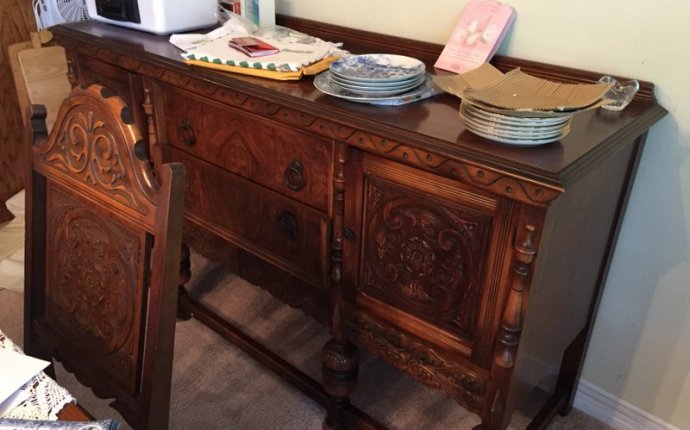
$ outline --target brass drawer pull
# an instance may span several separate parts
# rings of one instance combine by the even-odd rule
[[[193,146],[196,142],[194,132],[192,128],[190,120],[185,118],[182,123],[178,130],[178,134],[181,141],[185,144],[189,146]]]
[[[296,240],[298,233],[298,227],[296,217],[291,213],[287,211],[283,211],[278,214],[276,221],[278,231],[283,235],[288,238],[292,240]]]
[[[303,189],[305,185],[305,181],[302,162],[298,159],[292,161],[284,171],[284,176],[285,186],[289,189],[293,191],[299,191]]]

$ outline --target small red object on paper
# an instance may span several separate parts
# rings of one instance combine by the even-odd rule
[[[272,55],[278,53],[279,49],[257,38],[250,36],[244,37],[236,37],[231,39],[228,43],[229,46],[251,57],[258,57]]]

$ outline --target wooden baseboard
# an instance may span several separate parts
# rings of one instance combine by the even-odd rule
[[[680,430],[680,429],[625,401],[616,397],[593,384],[584,380],[580,381],[574,401],[574,407],[612,427],[617,430]]]

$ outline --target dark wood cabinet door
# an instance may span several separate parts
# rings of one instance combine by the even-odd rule
[[[496,326],[496,308],[502,295],[498,281],[503,274],[505,256],[502,250],[507,249],[511,232],[511,215],[514,204],[478,190],[367,154],[358,157],[353,168],[349,203],[354,210],[345,211],[350,217],[346,221],[352,240],[346,245],[345,254],[348,276],[352,277],[347,295],[360,311],[386,324],[469,359],[480,365],[488,366],[489,352]]]

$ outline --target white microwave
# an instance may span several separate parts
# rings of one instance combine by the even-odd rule
[[[168,34],[193,30],[212,26],[218,23],[218,0],[85,0],[90,18],[99,21],[111,24],[158,34]]]

